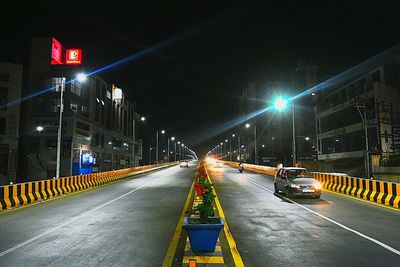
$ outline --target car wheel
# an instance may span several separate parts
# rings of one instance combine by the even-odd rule
[[[320,197],[320,195],[313,195],[313,199],[319,199]]]
[[[291,190],[288,188],[287,187],[285,195],[290,199],[294,198],[294,194],[293,194],[292,190]]]
[[[276,183],[274,183],[274,193],[277,193],[275,194],[279,193],[279,189],[277,187]]]

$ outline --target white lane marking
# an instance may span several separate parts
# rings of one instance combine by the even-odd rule
[[[312,210],[290,199],[283,196],[280,196],[284,199],[320,217],[342,228],[355,234],[372,242],[400,256],[400,251],[382,242],[364,234],[344,225],[332,219]],[[273,193],[275,192],[253,181],[249,180],[247,180],[251,183],[269,192]]]
[[[161,179],[163,178],[159,178],[151,181],[143,185],[124,194],[105,203],[97,207],[78,216],[68,221],[61,224],[50,230],[44,232],[27,240],[1,252],[0,253],[0,257],[2,257],[28,244],[32,242],[37,240],[42,237],[52,233],[61,228],[78,220],[83,217],[92,213],[97,210],[106,206],[142,188],[152,183]]]

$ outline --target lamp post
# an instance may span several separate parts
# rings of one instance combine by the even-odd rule
[[[230,137],[229,142],[230,157],[230,161],[232,161],[232,140]],[[235,134],[232,134],[232,138],[236,137],[235,136]]]
[[[238,160],[241,161],[241,148],[240,150],[241,146],[240,142],[241,144],[240,137],[238,134],[238,152],[239,156]]]
[[[181,142],[179,141],[177,142],[178,146],[178,158],[179,162],[181,159],[180,150],[181,152],[180,147]]]
[[[367,179],[369,179],[370,175],[370,169],[369,152],[368,133],[367,123],[366,106],[364,105],[357,105],[356,107],[362,120],[364,128],[365,142],[365,158],[364,156],[365,164],[365,174]],[[361,107],[363,110],[363,112],[360,111]]]
[[[136,139],[135,135],[136,123],[135,118],[133,115],[132,130],[132,136],[133,140],[132,149],[133,167],[135,167],[136,163],[135,156],[135,149]],[[140,117],[140,119],[143,123],[145,121],[145,117],[144,116]]]
[[[295,126],[295,111],[293,103],[291,104],[292,120],[292,150],[293,162],[293,166],[297,165],[296,164],[296,145]],[[287,106],[288,103],[286,102],[289,102],[281,97],[278,97],[274,102],[274,108],[279,112],[281,112],[285,110]]]
[[[157,165],[159,162],[158,158],[159,154],[159,136],[158,132],[160,131],[157,131],[156,134],[156,161]],[[161,130],[161,134],[165,134],[165,130]]]
[[[61,78],[60,98],[60,103],[59,122],[57,138],[57,152],[56,173],[56,178],[60,178],[60,172],[61,152],[62,132],[62,122],[64,106],[64,98],[65,82],[65,78]],[[77,74],[75,81],[76,80],[81,83],[85,82],[87,78],[86,74],[81,73]]]
[[[170,138],[168,138],[167,145],[167,152],[168,156],[167,157],[168,163],[170,160]],[[174,141],[175,139],[175,137],[171,137],[171,140]]]
[[[174,141],[174,160],[176,163],[176,144],[175,137],[171,137],[171,140]]]

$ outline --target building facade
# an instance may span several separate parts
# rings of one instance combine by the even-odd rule
[[[371,167],[369,172],[374,172],[373,168],[389,161],[398,161],[400,153],[400,119],[399,115],[400,109],[397,103],[400,101],[400,61],[395,57],[390,63],[375,67],[344,84],[319,93],[316,108],[316,125],[318,160],[332,163],[332,169],[344,171],[352,175],[366,175],[365,170],[368,163]],[[367,130],[367,139],[365,133],[365,126]],[[362,121],[366,121],[366,125]]]
[[[25,129],[27,133],[22,150],[23,157],[21,161],[25,163],[25,172],[19,175],[27,180],[40,179],[55,177],[57,162],[57,150],[59,121],[61,102],[61,91],[63,91],[63,107],[60,176],[66,176],[125,168],[134,165],[133,153],[134,137],[134,105],[126,99],[122,90],[115,85],[107,82],[96,75],[89,75],[85,81],[80,81],[75,77],[82,71],[82,66],[68,66],[60,64],[51,64],[53,59],[51,53],[54,43],[53,38],[37,38],[32,41],[27,95],[36,95],[23,106],[27,111],[24,117]]]
[[[21,92],[23,69],[22,65],[4,62],[0,62],[0,185],[8,184],[8,183],[16,181],[16,174],[18,166],[18,152],[20,117],[20,104],[12,104],[21,98]]]

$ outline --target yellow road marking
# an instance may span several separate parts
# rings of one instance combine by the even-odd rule
[[[226,219],[223,210],[216,192],[215,187],[214,188],[215,201],[218,211],[219,215],[224,219],[224,229],[225,235],[227,239],[234,262],[235,266],[238,267],[244,267],[244,264],[241,257],[232,234],[230,230]],[[210,183],[212,182],[208,173],[207,169],[206,168],[207,178]]]
[[[325,190],[322,192],[326,193],[324,192],[330,193],[341,196],[356,200],[361,201],[366,203],[375,205],[376,206],[385,208],[399,212],[400,212],[400,209],[395,208],[390,206],[386,206],[386,205],[374,202],[367,200],[366,200],[356,197],[353,196],[340,193],[328,190]]]
[[[189,206],[193,191],[194,184],[194,180],[192,184],[191,184],[189,192],[184,206],[180,217],[173,236],[162,266],[165,267],[170,267],[172,264],[173,260],[181,234],[182,230],[183,220],[185,216],[185,213]],[[187,263],[189,262],[188,260]]]
[[[216,264],[220,263],[224,264],[223,257],[209,256],[185,256],[183,259],[183,263],[189,263],[190,258],[191,259],[195,259],[196,261],[196,263],[205,263],[205,264],[209,263],[211,264],[216,263]]]

